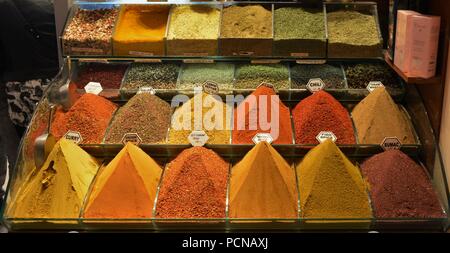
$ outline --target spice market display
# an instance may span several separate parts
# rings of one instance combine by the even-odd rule
[[[214,2],[171,3],[150,1],[137,4],[99,1],[90,3],[74,1],[61,36],[61,48],[65,61],[62,72],[52,82],[39,103],[19,149],[19,155],[2,212],[3,223],[12,231],[44,230],[79,231],[175,230],[232,231],[309,231],[368,231],[372,230],[443,231],[449,227],[449,191],[439,148],[435,141],[427,109],[417,89],[399,76],[383,59],[381,35],[376,3],[323,3],[310,5],[299,2],[284,3]]]

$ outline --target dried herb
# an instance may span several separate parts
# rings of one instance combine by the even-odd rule
[[[239,6],[233,5],[223,10],[223,14],[221,28],[221,37],[226,38],[272,38],[272,15],[271,11],[266,9],[260,5]]]
[[[260,65],[254,64],[239,65],[236,71],[236,79],[235,88],[240,89],[254,89],[258,87],[262,82],[266,82],[272,84],[275,89],[289,89],[289,71],[286,65],[278,64],[262,64]]]
[[[291,67],[291,78],[292,88],[305,88],[311,78],[321,78],[324,83],[326,89],[345,88],[344,74],[340,66],[338,66],[327,64],[322,65],[296,65]]]
[[[274,40],[289,39],[324,39],[325,37],[324,14],[322,10],[307,9],[290,7],[286,7],[274,10]]]
[[[176,87],[177,77],[178,79],[179,66],[175,64],[164,64],[160,63],[154,64],[137,63],[133,63],[130,67],[125,77],[124,83],[122,87],[123,90],[136,90],[144,86],[150,86],[156,89],[173,89]]]
[[[362,63],[358,64],[346,65],[344,68],[349,88],[360,89],[365,89],[369,82],[374,81],[380,81],[389,89],[397,89],[401,88],[399,80],[395,72],[389,68],[385,64],[377,63]]]
[[[194,87],[201,86],[204,82],[208,81],[212,81],[218,84],[219,88],[221,91],[233,89],[234,69],[234,64],[226,63],[219,63],[215,64],[186,64],[183,69],[180,78],[180,82],[177,88],[180,89],[193,89]]]

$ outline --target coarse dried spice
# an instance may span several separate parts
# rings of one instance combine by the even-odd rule
[[[223,14],[221,26],[221,37],[226,38],[272,38],[272,12],[259,5],[240,6],[234,5],[223,9]]]
[[[296,166],[298,183],[299,185],[301,218],[323,219],[330,218],[352,218],[369,219],[373,216],[365,183],[359,171],[334,143],[329,139],[310,150],[300,163]]]
[[[333,132],[333,133],[337,138],[337,144],[356,144],[352,122],[348,111],[334,98],[329,94],[322,90],[311,95],[296,105],[292,112],[296,136],[295,138],[297,144],[318,144],[319,142],[316,138],[319,133],[323,131]]]
[[[242,101],[234,111],[234,127],[232,133],[232,140],[233,144],[248,144],[253,143],[253,137],[259,133],[271,133],[274,144],[292,144],[293,140],[292,135],[292,127],[289,108],[282,103],[272,88],[263,85],[259,87],[244,100]],[[265,122],[262,121],[266,121],[270,124],[269,129],[266,129]],[[271,109],[275,108],[276,106],[278,111]],[[276,113],[278,112],[278,115],[272,115]],[[267,119],[264,120],[264,114]]]
[[[220,93],[226,93],[233,90],[234,72],[234,64],[230,63],[216,63],[214,64],[187,64],[183,66],[182,71],[180,76],[180,80],[177,86],[177,89],[184,90],[192,90],[196,87],[200,87],[207,81],[215,82],[218,86]]]
[[[110,125],[105,138],[105,143],[122,143],[122,140],[125,134],[130,133],[137,133],[142,140],[142,143],[160,143],[165,142],[167,132],[170,126],[172,110],[171,106],[168,103],[156,96],[148,93],[140,93],[131,98],[126,104],[117,111]]]
[[[112,55],[112,45],[111,41],[114,27],[114,23],[118,14],[118,9],[96,9],[92,10],[82,9],[78,9],[66,29],[62,39],[64,53],[70,55]]]
[[[167,165],[161,185],[156,208],[156,217],[161,218],[225,218],[227,183],[228,178],[229,164],[213,151],[202,147],[192,147],[183,151],[172,161]]]
[[[377,145],[382,143],[385,137],[397,137],[402,144],[415,144],[416,142],[412,125],[405,112],[400,106],[395,103],[384,87],[379,87],[372,92],[365,98],[361,102],[356,105],[352,112],[353,121],[358,134],[358,140],[360,144],[373,144]]]
[[[168,143],[173,144],[188,144],[189,142],[188,137],[193,130],[203,130],[208,136],[207,144],[229,144],[231,135],[230,131],[231,125],[231,119],[232,107],[222,101],[220,97],[207,94],[203,92],[197,94],[192,98],[176,109],[173,115],[169,136]]]
[[[399,150],[390,150],[374,156],[365,161],[361,166],[362,172],[369,185],[372,203],[374,207],[374,215],[378,218],[444,218],[445,216],[437,195],[424,169],[412,159]]]
[[[99,82],[103,89],[119,89],[124,75],[126,70],[128,66],[127,64],[112,64],[90,63],[79,66],[79,70],[76,77],[74,77],[72,81],[75,83],[78,89],[82,89],[90,82]]]
[[[340,10],[327,13],[328,33],[328,38],[329,42],[328,47],[328,51],[329,57],[375,57],[381,55],[381,42],[378,30],[378,25],[374,16],[351,10]]]
[[[58,139],[62,138],[69,130],[79,132],[81,135],[83,144],[97,144],[101,143],[106,131],[108,124],[117,108],[117,105],[102,97],[90,93],[86,93],[80,97],[70,109],[69,111],[65,112],[60,107],[56,111],[51,126],[51,133]]]
[[[165,63],[148,64],[146,63],[133,63],[130,67],[126,74],[121,90],[132,90],[137,91],[141,87],[149,86],[155,89],[174,89],[176,86],[179,71],[179,67],[177,64]]]
[[[285,7],[274,10],[274,40],[293,39],[318,39],[320,40],[325,39],[325,35],[324,14],[322,9],[310,9],[291,7]]]
[[[340,66],[328,64],[322,65],[295,65],[291,67],[291,82],[292,88],[299,89],[304,89],[308,83],[310,79],[321,78],[325,85],[324,89],[337,89],[345,87],[344,73]]]
[[[295,177],[295,171],[273,147],[266,142],[261,142],[256,145],[232,168],[230,181],[229,198],[229,218],[298,218],[298,196]]]
[[[114,55],[123,56],[132,56],[137,57],[141,56],[164,55],[165,47],[164,40],[169,12],[169,6],[147,5],[122,5],[120,12],[119,17],[113,38]]]
[[[237,66],[236,73],[236,78],[235,89],[255,89],[263,82],[271,84],[277,90],[289,89],[289,71],[287,66],[282,64],[246,64]]]
[[[400,89],[401,85],[398,77],[394,71],[384,64],[380,63],[359,63],[357,64],[349,64],[344,66],[345,73],[347,80],[348,85],[350,89],[366,89],[366,86],[372,81],[379,81],[385,85],[390,93],[393,89]]]

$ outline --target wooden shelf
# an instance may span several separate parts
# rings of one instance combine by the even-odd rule
[[[395,66],[391,60],[388,55],[388,54],[387,50],[384,54],[385,61],[406,83],[411,84],[416,84],[420,85],[427,84],[440,84],[441,82],[441,76],[436,76],[428,79],[411,77],[406,76],[400,69]]]

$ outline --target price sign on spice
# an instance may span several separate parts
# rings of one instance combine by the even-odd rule
[[[310,78],[306,86],[308,90],[312,93],[318,92],[319,91],[325,88],[325,84],[321,78],[312,78],[311,80]]]
[[[321,143],[325,142],[327,139],[331,139],[334,143],[335,142],[337,141],[337,137],[335,136],[333,132],[329,131],[321,131],[316,137],[317,140]]]
[[[200,130],[195,130],[191,132],[188,137],[188,140],[192,146],[204,146],[207,141],[209,138],[207,134],[204,131]]]
[[[207,82],[203,83],[203,91],[209,94],[214,95],[219,93],[219,86],[216,82],[210,81],[205,81]]]
[[[252,141],[256,144],[257,144],[264,141],[270,144],[274,141],[273,140],[272,136],[268,133],[257,133],[252,139]]]
[[[80,132],[76,131],[69,130],[64,136],[65,139],[72,141],[77,144],[81,143],[83,140],[82,136],[81,136]]]
[[[150,87],[140,87],[137,92],[137,94],[148,93],[152,95],[155,95],[156,92],[154,88]]]
[[[381,146],[385,151],[390,150],[400,149],[402,144],[401,144],[400,140],[396,137],[387,137],[385,138],[384,138],[381,144]]]
[[[372,81],[366,86],[368,87],[366,87],[369,92],[373,92],[376,88],[383,87],[384,87],[383,83],[379,81]]]
[[[122,142],[125,146],[128,142],[130,142],[136,145],[139,145],[142,141],[141,137],[136,133],[127,133],[123,136],[122,141]]]
[[[87,94],[88,93],[97,95],[100,94],[103,90],[102,85],[98,82],[89,82],[84,88]]]

